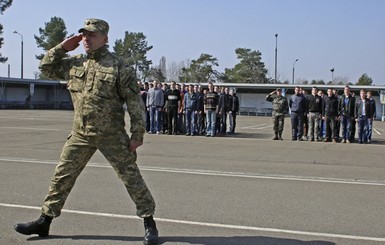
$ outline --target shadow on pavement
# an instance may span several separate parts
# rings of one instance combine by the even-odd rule
[[[190,244],[213,245],[281,245],[335,245],[335,243],[327,241],[304,241],[293,239],[276,238],[272,237],[254,236],[243,236],[221,237],[180,237],[176,236],[174,237],[160,237],[159,244],[177,244],[181,243]],[[94,240],[95,242],[100,241],[116,241],[139,242],[143,240],[143,237],[117,236],[88,235],[61,236],[57,235],[53,235],[46,238],[34,237],[26,239],[31,242],[33,241],[50,240],[60,239],[81,240]]]

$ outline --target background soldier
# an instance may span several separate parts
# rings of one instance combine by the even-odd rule
[[[52,219],[59,216],[66,200],[78,177],[97,149],[100,151],[112,166],[124,184],[130,196],[136,205],[138,216],[144,218],[145,233],[144,244],[149,245],[158,243],[158,233],[153,216],[155,208],[155,202],[142,177],[136,162],[136,148],[142,145],[144,132],[144,109],[138,86],[134,75],[120,58],[109,52],[107,44],[109,27],[106,21],[98,19],[87,19],[83,28],[79,30],[80,35],[76,35],[65,40],[47,52],[41,62],[39,67],[43,74],[52,79],[67,80],[74,107],[74,118],[72,131],[65,144],[49,188],[49,192],[45,199],[42,209],[42,214],[38,220],[28,223],[15,225],[15,231],[26,235],[37,234],[42,237],[48,236]],[[123,104],[126,103],[131,123],[131,139],[125,129]],[[81,40],[87,55],[78,55],[67,58],[66,53],[77,48]]]
[[[284,120],[285,116],[288,112],[288,102],[285,96],[282,95],[282,92],[281,88],[279,88],[277,89],[266,96],[266,100],[272,102],[272,106],[273,112],[272,111],[273,124],[273,128],[275,135],[276,136],[272,139],[275,140],[279,140],[277,139],[283,140],[282,138],[282,134],[284,127]],[[274,97],[273,94],[277,94]]]

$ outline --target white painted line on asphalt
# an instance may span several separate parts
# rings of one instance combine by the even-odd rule
[[[284,229],[270,228],[250,226],[234,225],[202,222],[182,220],[159,218],[155,218],[156,221],[163,222],[179,224],[191,225],[207,227],[223,228],[228,229],[242,230],[255,231],[275,233],[279,233],[300,235],[333,238],[368,241],[385,242],[385,238],[381,237],[359,236],[354,235],[338,234],[317,232],[313,232],[292,230]],[[62,212],[76,214],[95,216],[103,217],[107,217],[127,219],[142,219],[132,215],[125,215],[106,213],[92,212],[73,210],[63,209]],[[14,208],[40,210],[42,207],[23,205],[10,204],[4,203],[0,203],[0,206]]]
[[[69,130],[58,129],[48,128],[38,128],[22,127],[0,127],[0,128],[7,129],[12,129],[25,130],[29,130],[46,131],[65,131],[70,132],[70,128]]]
[[[255,128],[249,128],[251,129],[255,129],[259,130],[268,128],[272,128],[273,126],[274,125],[269,125],[267,126]]]
[[[381,134],[378,130],[375,129],[377,128],[373,128],[373,129],[378,135],[382,135]]]
[[[210,176],[231,177],[261,179],[280,180],[295,181],[314,182],[327,183],[344,184],[357,185],[380,186],[385,186],[385,181],[381,180],[366,180],[348,179],[326,178],[318,177],[302,176],[282,175],[262,174],[254,173],[232,172],[216,171],[193,169],[171,168],[159,167],[143,166],[139,166],[141,171],[159,172],[174,173],[189,174]],[[8,158],[0,157],[0,161],[9,162],[30,163],[47,164],[51,165],[55,165],[58,163],[44,160],[33,159],[15,158]],[[86,165],[89,167],[104,168],[111,168],[111,166],[109,165],[98,163],[90,163]]]
[[[253,125],[245,127],[240,127],[240,129],[246,129],[258,127],[268,125],[266,123],[262,123],[264,124]]]

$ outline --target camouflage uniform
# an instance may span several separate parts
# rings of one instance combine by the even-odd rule
[[[120,58],[108,51],[108,45],[85,55],[78,55],[71,57],[66,57],[66,50],[59,44],[47,52],[40,64],[40,69],[44,74],[53,79],[67,80],[74,107],[74,117],[72,130],[65,144],[60,157],[60,162],[57,166],[47,195],[42,208],[44,214],[51,217],[59,216],[66,199],[79,175],[97,149],[104,155],[124,184],[137,209],[137,215],[142,218],[152,216],[155,209],[155,202],[141,175],[136,162],[136,153],[129,150],[130,140],[143,142],[144,129],[144,108],[135,76],[125,65]],[[123,106],[126,102],[130,120],[131,140],[125,129],[124,112]],[[99,26],[99,29],[107,28],[108,33],[108,23],[107,26]]]
[[[288,112],[288,102],[285,96],[279,95],[281,96],[273,96],[269,94],[269,95],[266,96],[266,100],[272,102],[272,107],[273,129],[276,136],[279,135],[280,139],[284,128],[284,120],[285,116]]]

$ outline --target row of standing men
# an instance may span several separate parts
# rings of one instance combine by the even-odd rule
[[[229,135],[235,133],[236,121],[236,117],[239,110],[239,99],[236,94],[234,89],[230,89],[227,87],[222,87],[214,86],[212,82],[208,84],[208,89],[204,89],[199,85],[191,85],[177,84],[172,80],[169,86],[165,83],[155,80],[151,83],[140,83],[142,99],[146,107],[146,131],[150,134],[167,134],[171,135],[184,134],[189,136],[198,135],[205,135],[208,137]]]
[[[357,137],[357,143],[372,143],[372,135],[373,121],[376,116],[376,105],[375,101],[372,97],[372,92],[361,88],[359,98],[356,98],[349,86],[345,86],[343,95],[338,96],[337,91],[331,88],[327,89],[326,95],[315,87],[312,88],[311,94],[307,94],[306,91],[299,87],[295,87],[294,94],[290,98],[288,102],[285,96],[282,95],[282,90],[279,88],[266,96],[266,100],[272,102],[273,112],[273,128],[275,135],[274,140],[282,139],[282,133],[284,126],[284,119],[286,114],[290,111],[292,136],[292,140],[296,140],[301,141],[305,140],[316,141],[350,143],[355,141],[356,127],[358,128]]]

